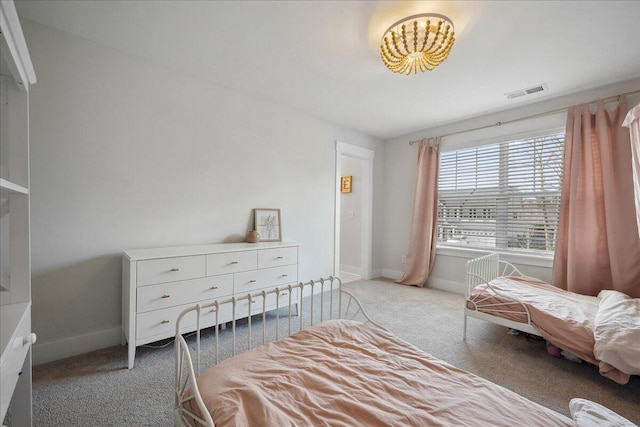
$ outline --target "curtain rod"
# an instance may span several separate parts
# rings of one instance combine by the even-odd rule
[[[455,135],[474,131],[481,130],[502,125],[530,119],[555,114],[566,110],[570,107],[566,107],[542,113],[535,114],[523,117],[502,122],[497,122],[493,124],[453,132],[441,135],[443,137]],[[640,90],[637,90],[629,92],[603,99],[604,102],[610,102],[619,100],[620,96],[626,96],[635,94],[640,93]],[[419,142],[422,140],[413,140],[409,142],[409,146]],[[590,104],[597,102],[598,100],[589,102],[587,103]]]

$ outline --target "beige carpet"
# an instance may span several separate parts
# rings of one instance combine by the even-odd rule
[[[579,364],[548,356],[544,342],[528,339],[524,335],[510,336],[507,329],[474,319],[469,320],[467,340],[462,341],[462,296],[442,291],[397,285],[388,280],[350,282],[344,286],[357,295],[373,319],[386,327],[392,332],[422,349],[454,365],[477,374],[512,390],[534,401],[567,415],[569,400],[576,396],[599,402],[640,425],[640,377],[633,377],[629,384],[622,386],[600,376],[596,367],[584,363]],[[135,369],[126,370],[127,359],[126,348],[119,346],[35,367],[33,374],[34,426],[172,426],[173,358],[173,345],[158,349],[138,348]]]

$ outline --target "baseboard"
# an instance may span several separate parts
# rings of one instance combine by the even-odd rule
[[[452,292],[460,294],[465,294],[465,284],[463,283],[456,282],[443,279],[431,278],[427,280],[427,286],[431,288],[436,289]]]
[[[395,280],[399,279],[405,274],[401,271],[394,270],[388,269],[383,269],[381,272],[382,277],[383,277]]]
[[[83,335],[42,343],[37,343],[33,345],[32,360],[33,365],[37,365],[70,357],[121,344],[122,329],[118,327]]]
[[[343,264],[340,264],[340,271],[343,272],[361,276],[362,272],[360,267]]]
[[[382,270],[378,269],[375,269],[371,271],[371,278],[385,277],[383,274]]]
[[[465,292],[465,284],[447,280],[434,278],[429,278],[427,281],[427,286],[431,288],[462,294],[466,293]],[[382,269],[382,277],[391,279],[396,280],[400,279],[404,273],[401,271],[387,269]]]

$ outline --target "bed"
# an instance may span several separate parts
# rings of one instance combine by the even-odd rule
[[[501,260],[498,253],[490,253],[467,262],[467,286],[464,311],[464,329],[463,336],[466,340],[467,318],[472,317],[505,326],[520,331],[541,336],[568,358],[587,362],[598,366],[602,375],[621,384],[627,384],[630,375],[640,375],[640,299],[634,299],[615,291],[602,291],[597,297],[578,294],[560,289],[536,278],[524,275],[511,263]]]
[[[299,312],[293,314],[290,303],[274,313],[248,317],[245,326],[246,351],[236,355],[236,346],[241,340],[236,339],[237,326],[234,320],[224,331],[209,332],[210,351],[204,351],[206,345],[198,327],[194,343],[181,336],[178,322],[176,334],[175,424],[182,426],[198,425],[223,427],[260,426],[435,426],[478,425],[509,426],[522,424],[524,416],[528,426],[577,426],[574,420],[526,399],[500,386],[452,366],[399,339],[369,318],[357,299],[342,288],[339,277],[298,284],[300,295],[311,295],[300,300]],[[180,317],[229,304],[234,306],[240,302],[232,298],[187,310]],[[233,337],[226,343],[231,357],[220,361],[219,353],[224,333]],[[269,341],[265,328],[274,326],[276,341]],[[267,297],[262,293],[246,296],[249,300]],[[312,289],[320,283],[323,291],[317,294]],[[209,363],[213,366],[204,371],[200,366]],[[281,291],[288,288],[273,288],[277,296]],[[250,332],[256,329],[262,332],[256,335]],[[251,348],[255,340],[260,345]]]

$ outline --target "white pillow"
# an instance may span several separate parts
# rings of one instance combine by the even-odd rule
[[[569,406],[572,417],[578,427],[638,427],[637,425],[607,408],[597,403],[585,399],[575,398],[570,401]]]
[[[625,374],[630,375],[640,375],[640,298],[632,298],[620,292],[608,290],[602,290],[599,295],[601,299],[594,320],[593,330],[594,338],[593,354],[598,361],[615,368]],[[614,380],[623,384],[629,380],[621,377],[622,382]],[[604,372],[608,370],[605,365]]]
[[[631,297],[621,292],[613,290],[601,290],[598,295],[601,300],[600,305],[604,302],[608,302],[610,304],[614,303],[628,299],[631,299]]]

